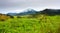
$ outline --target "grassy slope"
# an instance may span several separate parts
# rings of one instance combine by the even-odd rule
[[[16,18],[7,20],[2,22],[1,20],[0,22],[0,33],[60,33],[59,30],[60,32],[60,16],[43,16],[46,17],[41,19],[33,18]]]

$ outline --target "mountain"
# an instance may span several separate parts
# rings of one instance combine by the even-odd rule
[[[10,16],[8,15],[13,16],[20,16],[25,15],[36,14],[38,12],[33,9],[26,9],[28,10],[23,10],[26,12],[16,13],[9,13],[6,15]]]
[[[38,12],[36,10],[32,9],[26,9],[28,10],[23,10],[27,12],[22,12],[16,15],[25,15],[36,14]]]
[[[23,10],[26,12],[16,13],[9,13],[6,15],[14,16],[18,16],[29,15],[36,15],[39,14],[37,15],[41,14],[52,15],[60,15],[60,9],[45,9],[41,11],[37,11],[33,9],[26,9],[28,10]]]
[[[60,15],[60,9],[45,9],[39,12],[43,13],[41,14],[53,15]]]
[[[7,16],[16,16],[18,14],[16,13],[8,13]]]

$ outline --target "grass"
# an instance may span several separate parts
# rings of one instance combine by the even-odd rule
[[[17,18],[9,19],[5,21],[0,21],[0,33],[60,33],[60,16],[58,15],[56,16],[44,16],[42,19],[38,18],[26,18],[28,17],[22,18]]]

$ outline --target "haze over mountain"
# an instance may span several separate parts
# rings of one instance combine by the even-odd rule
[[[60,15],[60,9],[46,9],[39,11],[37,11],[33,9],[26,9],[28,10],[23,10],[26,12],[14,13],[9,13],[6,15],[17,16],[28,15],[29,15],[38,14],[36,13],[42,14],[53,15]]]
[[[7,15],[10,15],[12,16],[19,15],[17,16],[22,15],[27,15],[32,14],[36,14],[36,12],[39,12],[33,9],[27,9],[23,11],[25,11],[26,12],[14,13],[7,13]]]

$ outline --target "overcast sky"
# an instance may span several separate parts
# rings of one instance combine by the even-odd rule
[[[47,8],[60,9],[60,0],[0,0],[0,13],[4,13],[11,12],[21,12],[28,8],[31,8],[37,10],[41,10]]]

